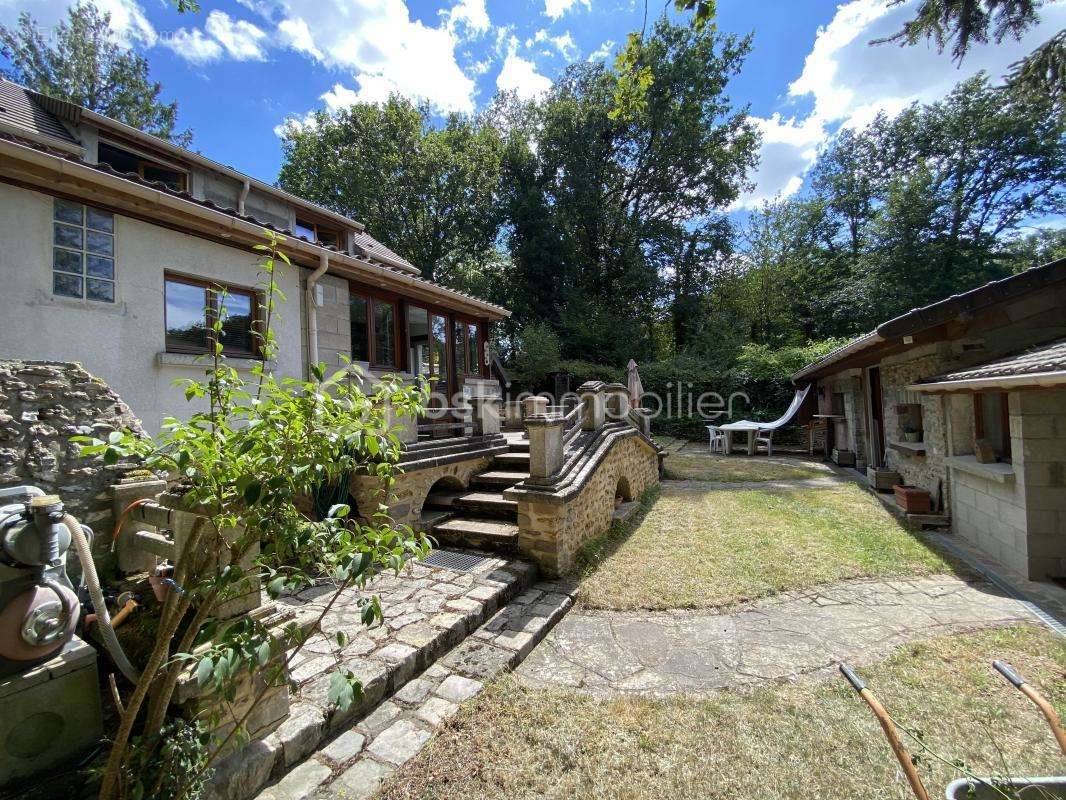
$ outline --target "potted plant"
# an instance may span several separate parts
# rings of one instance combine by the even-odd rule
[[[897,505],[909,514],[929,514],[931,509],[931,496],[928,491],[915,486],[905,485],[895,485],[893,489]]]

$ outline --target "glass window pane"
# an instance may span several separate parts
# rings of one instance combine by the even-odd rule
[[[114,219],[113,214],[90,207],[86,209],[87,219],[87,227],[92,229],[109,233],[114,233]]]
[[[222,342],[224,350],[234,352],[250,354],[255,352],[255,342],[252,325],[254,318],[254,299],[251,295],[240,293],[231,293],[220,299],[220,313],[222,317]]]
[[[429,315],[426,309],[415,306],[408,306],[409,367],[412,373],[421,376],[428,376],[431,371],[429,329]]]
[[[432,326],[433,364],[435,371],[435,379],[442,382],[448,382],[448,367],[446,355],[447,329],[447,322],[445,318],[440,316],[432,316]]]
[[[453,333],[455,348],[455,358],[454,362],[456,375],[460,376],[467,372],[465,324],[461,322],[455,321]]]
[[[113,249],[114,238],[112,235],[95,231],[89,230],[86,235],[86,247],[87,251],[107,256],[113,256]]]
[[[83,205],[56,198],[54,201],[54,220],[70,223],[76,225],[81,226],[83,221]]]
[[[54,248],[53,252],[54,254],[53,264],[55,269],[60,271],[78,274],[82,274],[82,253],[58,248]]]
[[[166,345],[168,349],[187,350],[206,350],[208,341],[206,322],[207,291],[204,287],[192,285],[173,280],[167,280],[165,284],[166,334]]]
[[[59,223],[54,223],[54,244],[75,249],[81,249],[83,245],[82,233],[82,229]]]
[[[369,361],[369,342],[367,333],[368,311],[368,299],[357,295],[350,295],[349,300],[351,339],[351,357],[353,361],[364,362]]]
[[[80,277],[58,272],[53,272],[53,288],[54,294],[71,297],[82,298],[82,280]]]
[[[473,374],[480,374],[480,369],[478,339],[478,324],[467,324],[467,350],[469,362],[469,371]]]
[[[316,236],[313,224],[300,220],[296,220],[294,231],[294,235],[298,237],[304,237],[313,243],[316,239]]]
[[[113,279],[114,275],[114,263],[112,259],[94,255],[87,255],[87,274],[91,276],[109,279]]]
[[[395,366],[396,362],[395,353],[395,330],[394,305],[390,302],[379,300],[374,300],[374,334],[375,348],[374,355],[375,363],[383,365]]]
[[[87,299],[108,302],[114,302],[114,282],[109,280],[104,280],[88,278],[86,282]]]

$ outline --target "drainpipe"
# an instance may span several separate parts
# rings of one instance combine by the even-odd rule
[[[238,201],[238,212],[241,216],[245,215],[246,201],[250,191],[250,181],[246,179],[243,183],[240,195]]]
[[[308,346],[309,364],[317,364],[319,359],[318,354],[317,331],[317,304],[315,296],[315,287],[319,279],[326,273],[328,266],[328,256],[327,252],[321,252],[319,266],[307,277],[306,300],[308,312]]]

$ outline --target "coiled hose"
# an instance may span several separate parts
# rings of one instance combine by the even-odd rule
[[[69,530],[82,567],[83,577],[94,605],[102,641],[106,649],[123,675],[135,685],[139,680],[140,674],[129,661],[122,648],[115,633],[100,584],[88,541],[78,521],[69,512],[63,515],[63,523]]]

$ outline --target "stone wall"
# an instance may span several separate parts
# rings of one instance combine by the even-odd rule
[[[1066,394],[1066,390],[1020,390],[1009,393],[1011,444],[1011,464],[972,464],[972,425],[965,427],[966,411],[972,421],[973,395],[964,395],[951,399],[952,442],[958,447],[950,460],[953,488],[952,512],[955,531],[1010,568],[1034,580],[1066,574]],[[956,435],[955,426],[965,426],[962,434]],[[965,430],[971,431],[967,441]]]
[[[105,558],[109,551],[111,528],[113,523],[111,487],[123,470],[105,466],[100,457],[84,458],[79,455],[80,445],[70,441],[73,436],[87,434],[106,439],[111,431],[127,429],[143,434],[140,423],[117,394],[103,382],[75,363],[4,360],[0,362],[0,487],[28,484],[60,497],[69,511],[80,521],[91,526],[97,534],[93,549],[96,556]]]
[[[422,509],[427,496],[434,485],[443,479],[456,489],[469,487],[472,476],[487,469],[494,458],[490,455],[397,474],[388,505],[391,519],[397,524],[408,524],[418,529]],[[355,507],[353,511],[366,521],[382,500],[380,480],[371,475],[356,475],[351,479],[349,487],[351,500]]]
[[[947,508],[949,490],[945,460],[947,456],[945,402],[941,396],[907,391],[906,387],[919,380],[949,369],[951,365],[951,348],[948,342],[914,349],[882,361],[881,368],[884,427],[886,446],[886,466],[900,473],[904,483],[929,490],[935,502],[938,486],[942,486]],[[901,442],[902,438],[898,406],[915,404],[921,407],[924,453],[913,453],[892,448],[890,444]]]
[[[857,469],[864,470],[867,463],[867,438],[866,434],[867,408],[865,393],[865,385],[858,370],[846,370],[822,381],[820,388],[824,388],[825,393],[824,402],[820,403],[820,410],[832,414],[832,395],[843,394],[845,419],[842,424],[838,421],[832,421],[834,425],[834,444],[837,449],[852,451],[855,456]]]
[[[1021,472],[1021,481],[1024,486],[1027,529],[1026,570],[1021,571],[1032,579],[1066,576],[1066,389],[1021,391],[1011,393],[1010,399],[1012,458]]]
[[[659,482],[658,453],[648,441],[635,433],[608,444],[609,450],[599,463],[593,465],[587,480],[576,493],[561,496],[552,492],[523,491],[515,493],[518,504],[519,546],[521,552],[535,559],[543,573],[553,576],[565,574],[573,567],[576,553],[584,543],[602,534],[610,527],[615,506],[615,498],[620,486],[629,499],[636,499],[648,488]]]

